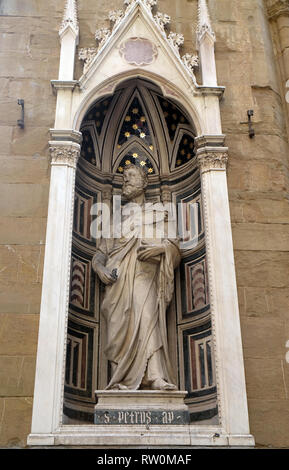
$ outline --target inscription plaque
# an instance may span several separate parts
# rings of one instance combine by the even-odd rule
[[[135,410],[131,409],[125,410],[114,410],[96,409],[94,415],[94,424],[101,425],[142,425],[146,426],[151,425],[180,425],[189,424],[190,419],[189,416],[189,412],[185,410]]]

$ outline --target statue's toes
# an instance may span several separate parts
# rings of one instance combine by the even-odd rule
[[[166,383],[164,386],[163,390],[177,390],[177,388],[174,384]]]
[[[152,384],[152,389],[157,390],[177,390],[177,387],[173,384],[171,384],[162,379],[156,379]]]

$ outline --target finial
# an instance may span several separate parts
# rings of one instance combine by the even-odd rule
[[[77,13],[77,0],[67,0],[64,12],[64,14],[61,26],[59,32],[61,36],[65,30],[69,27],[71,28],[76,35],[78,35],[79,31]]]
[[[215,34],[212,28],[209,12],[206,0],[199,0],[198,5],[198,19],[197,34],[197,38],[198,42],[200,42],[205,34],[208,34],[212,39],[215,43]]]

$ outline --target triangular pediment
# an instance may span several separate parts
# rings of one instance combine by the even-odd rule
[[[109,79],[113,76],[122,75],[135,69],[142,69],[165,76],[170,72],[172,76],[178,74],[191,86],[196,84],[194,69],[198,64],[198,58],[194,55],[187,54],[181,57],[180,48],[184,41],[183,34],[166,31],[170,20],[169,16],[160,12],[154,13],[150,6],[156,4],[155,0],[131,0],[125,12],[121,10],[110,12],[109,17],[114,26],[111,30],[103,28],[96,32],[98,47],[79,50],[79,58],[84,61],[84,72],[79,81],[81,88],[87,88],[90,81],[94,81],[95,74],[101,74],[103,78]]]

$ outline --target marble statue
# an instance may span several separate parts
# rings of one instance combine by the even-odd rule
[[[127,202],[124,208],[137,204],[140,212],[122,210],[122,236],[118,238],[102,238],[93,259],[93,268],[101,280],[106,285],[104,297],[101,307],[101,312],[107,323],[107,343],[104,351],[111,364],[112,374],[107,389],[132,390],[142,389],[155,390],[177,390],[169,357],[166,321],[166,310],[172,298],[174,286],[174,270],[180,262],[180,253],[177,239],[161,238],[145,238],[148,229],[155,230],[160,221],[165,225],[165,213],[161,212],[152,218],[150,205],[145,203],[145,189],[147,185],[147,175],[142,168],[132,164],[124,169],[123,179],[122,196]]]

